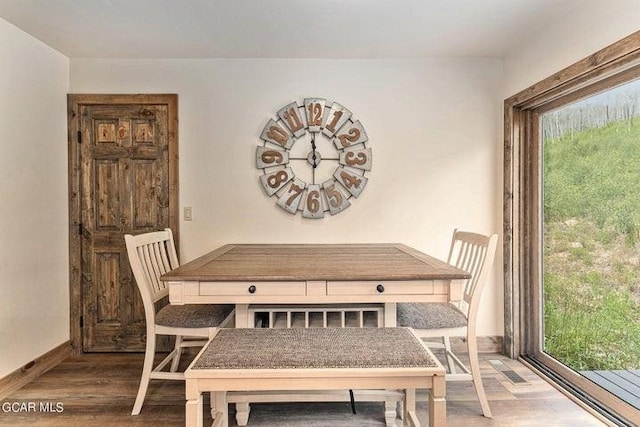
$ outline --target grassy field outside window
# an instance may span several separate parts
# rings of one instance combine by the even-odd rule
[[[541,120],[544,151],[543,173],[544,229],[544,351],[576,371],[589,370],[640,369],[640,107],[640,84],[635,82],[608,94],[544,115]]]

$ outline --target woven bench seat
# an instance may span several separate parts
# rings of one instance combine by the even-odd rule
[[[394,389],[407,390],[405,405],[405,421],[419,426],[415,412],[415,388],[427,388],[430,392],[429,418],[431,425],[446,425],[445,386],[445,370],[418,337],[408,328],[306,328],[274,329],[247,328],[243,329],[220,329],[194,360],[185,373],[186,383],[186,426],[201,426],[203,421],[202,408],[202,392],[211,392],[215,410],[214,425],[227,427],[228,417],[226,392],[236,391],[285,390],[295,391],[302,390]]]

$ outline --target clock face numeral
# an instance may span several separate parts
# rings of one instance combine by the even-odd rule
[[[331,215],[335,215],[350,206],[350,203],[348,199],[348,196],[344,190],[338,182],[334,179],[330,179],[322,184],[325,195],[327,200],[327,204],[329,208]]]
[[[285,151],[273,148],[269,148],[258,146],[256,153],[256,167],[260,169],[275,166],[281,165],[289,163],[289,153]]]
[[[298,178],[294,178],[291,184],[282,194],[280,198],[276,202],[278,206],[279,206],[290,213],[296,215],[306,184]]]
[[[303,213],[303,217],[316,219],[324,217],[324,211],[322,206],[321,193],[320,185],[313,184],[308,186],[306,194],[304,200]]]
[[[368,138],[364,129],[359,120],[352,123],[351,122],[347,123],[340,128],[336,134],[336,136],[333,141],[335,146],[339,150],[352,146],[366,142]]]
[[[355,128],[351,128],[345,133],[340,135],[336,138],[340,141],[340,145],[343,147],[348,147],[352,143],[360,138],[361,134],[359,130]]]
[[[307,119],[307,127],[310,132],[319,132],[321,129],[324,113],[326,100],[318,98],[305,98],[304,103],[305,112]]]
[[[324,126],[322,133],[328,137],[333,137],[336,131],[342,127],[347,121],[351,116],[352,114],[349,110],[339,104],[334,102],[331,107],[325,115],[323,120]]]
[[[280,146],[286,149],[290,149],[294,142],[294,140],[290,134],[284,128],[278,125],[272,118],[265,127],[261,135],[261,138],[266,141]]]
[[[368,173],[372,167],[372,150],[369,146],[367,133],[359,120],[352,118],[352,112],[341,104],[317,97],[304,98],[302,104],[293,101],[279,109],[262,130],[255,156],[256,167],[261,171],[260,182],[267,196],[275,196],[277,205],[292,215],[302,212],[302,217],[317,219],[335,215],[348,208],[364,189],[368,181]],[[297,140],[301,146],[294,149],[295,155],[290,154]]]
[[[260,177],[261,182],[267,194],[271,196],[277,192],[281,188],[289,181],[294,178],[294,174],[290,168],[279,168],[270,171],[269,173],[266,173]]]
[[[278,111],[278,115],[284,122],[296,138],[302,136],[306,131],[299,112],[298,107],[296,102],[292,102]]]
[[[369,148],[364,149],[362,148],[354,148],[350,149],[346,149],[340,153],[339,162],[342,165],[348,166],[359,169],[368,171],[371,170],[372,158],[372,150]]]
[[[261,158],[262,161],[266,163],[282,163],[283,155],[277,151],[273,150],[266,150],[266,151],[262,153]]]
[[[348,189],[350,189],[354,187],[359,187],[362,181],[361,179],[354,175],[352,175],[344,171],[340,172],[340,176],[342,180],[347,188]],[[284,172],[280,172],[278,174],[282,173]],[[286,174],[284,176],[286,179]],[[273,184],[272,187],[274,186]]]
[[[366,185],[367,181],[366,177],[357,173],[358,172],[351,171],[343,167],[338,167],[334,173],[334,176],[339,183],[343,185],[345,189],[355,197],[358,197]]]
[[[308,190],[306,204],[306,209],[313,214],[317,213],[321,207],[320,202],[320,194],[319,190],[312,189],[314,190]]]
[[[282,184],[288,180],[289,176],[287,172],[283,170],[280,170],[267,178],[267,184],[272,188],[279,188]]]

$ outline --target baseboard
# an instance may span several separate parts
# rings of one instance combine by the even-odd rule
[[[70,340],[63,343],[4,377],[0,379],[0,399],[4,399],[15,391],[21,388],[38,377],[57,365],[65,359],[71,354],[71,349]]]

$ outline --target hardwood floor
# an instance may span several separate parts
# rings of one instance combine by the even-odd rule
[[[0,402],[0,426],[30,425],[35,426],[179,426],[184,425],[184,386],[182,382],[152,381],[141,414],[137,416],[130,415],[137,389],[143,360],[142,354],[86,354],[69,358],[53,369]],[[447,383],[447,403],[448,425],[452,427],[487,426],[600,426],[605,425],[571,401],[520,363],[496,354],[481,354],[481,365],[486,390],[494,417],[490,419],[483,418],[472,384],[468,382]],[[357,415],[351,414],[349,403],[309,403],[251,404],[250,427],[331,427],[344,426],[365,427],[384,426],[383,403],[356,402]],[[490,360],[500,360],[526,380],[526,384],[514,384],[502,373],[496,370]],[[418,402],[418,414],[422,425],[427,426],[426,402]],[[212,421],[205,410],[205,423]],[[230,418],[230,426],[235,426],[235,418]],[[14,408],[23,412],[12,412]]]

